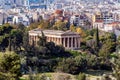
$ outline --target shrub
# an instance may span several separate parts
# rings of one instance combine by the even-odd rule
[[[84,73],[80,73],[77,77],[78,80],[86,80],[86,75]]]

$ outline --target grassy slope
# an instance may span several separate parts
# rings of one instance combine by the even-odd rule
[[[68,78],[68,80],[76,80],[75,76],[70,74],[64,73],[45,73],[41,74],[38,75],[44,75],[43,74],[45,75],[51,79],[49,80],[62,80],[64,78]],[[28,75],[24,75],[19,79],[22,80],[28,80]]]
[[[62,78],[69,78],[66,80],[77,80],[75,75],[73,75],[65,73],[41,73],[38,75],[43,75],[43,74],[50,78],[50,80],[65,80]],[[102,78],[100,77],[104,74],[112,73],[108,71],[87,71],[89,72],[85,72],[88,78],[91,80],[98,78]],[[28,76],[29,75],[23,75],[21,78],[21,80],[27,80]]]

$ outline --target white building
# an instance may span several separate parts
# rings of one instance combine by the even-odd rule
[[[21,23],[25,25],[26,26],[28,26],[30,24],[29,19],[24,15],[19,16],[21,15],[19,15],[17,15],[13,17],[13,24],[16,24]]]
[[[103,20],[98,20],[93,23],[93,28],[97,28],[98,26],[98,29],[103,30],[104,28],[104,24]]]
[[[70,22],[70,23],[75,25],[78,26],[79,25],[80,17],[79,15],[73,15],[72,17],[71,15]]]
[[[13,24],[22,23],[23,22],[23,18],[20,16],[17,15],[13,17]]]

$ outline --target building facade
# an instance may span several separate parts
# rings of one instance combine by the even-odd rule
[[[57,45],[62,45],[62,46],[66,48],[64,49],[74,49],[72,50],[77,49],[81,48],[80,47],[80,35],[74,32],[69,31],[65,31],[51,30],[45,30],[36,29],[29,31],[29,40],[30,44],[32,44],[34,40],[34,42],[37,46],[37,43],[39,39],[38,37],[41,36],[41,31],[43,31],[44,35],[45,35],[48,42],[53,42]]]

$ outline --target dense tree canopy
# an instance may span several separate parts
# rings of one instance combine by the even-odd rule
[[[16,53],[12,52],[7,52],[3,53],[0,53],[0,79],[3,80],[13,80],[17,79],[20,75],[20,58]]]

